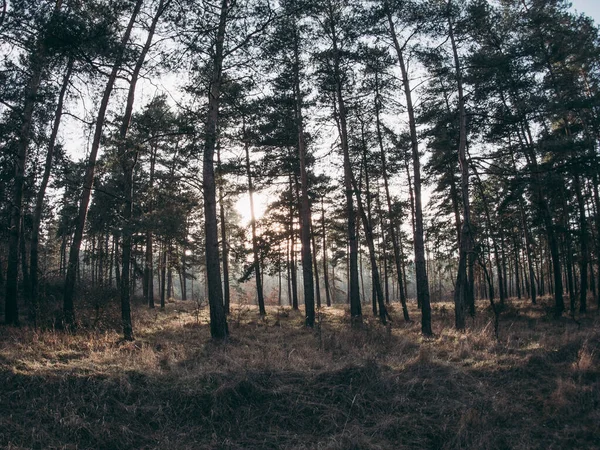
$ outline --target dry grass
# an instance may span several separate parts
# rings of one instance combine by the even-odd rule
[[[0,448],[134,449],[151,448],[261,449],[265,448],[324,449],[503,449],[600,448],[600,321],[594,312],[576,322],[569,319],[552,320],[545,305],[536,307],[514,301],[501,319],[500,338],[496,341],[488,310],[482,309],[464,334],[452,329],[452,307],[447,304],[434,304],[434,338],[421,338],[419,323],[403,324],[397,311],[391,314],[398,319],[390,327],[382,327],[370,316],[360,330],[349,329],[347,315],[341,308],[327,308],[319,313],[319,323],[314,331],[304,329],[302,313],[280,308],[272,308],[264,322],[252,307],[239,307],[230,317],[231,338],[224,345],[210,341],[206,313],[188,301],[168,304],[165,312],[135,309],[136,342],[122,343],[116,330],[118,312],[111,306],[94,318],[95,327],[68,334],[61,331],[0,328]]]

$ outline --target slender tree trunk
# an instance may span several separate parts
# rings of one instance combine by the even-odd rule
[[[543,190],[542,182],[540,178],[540,170],[537,162],[537,158],[533,145],[533,140],[527,124],[521,124],[522,132],[519,138],[524,149],[527,160],[528,167],[533,176],[533,189],[536,201],[545,226],[548,244],[550,252],[553,276],[550,280],[550,285],[554,295],[555,301],[555,317],[560,317],[565,309],[564,303],[562,275],[559,246],[549,205]]]
[[[26,236],[25,229],[25,220],[21,220],[20,226],[21,228],[21,240],[19,238],[21,271],[23,279],[23,289],[26,293],[30,289],[29,266],[28,262],[27,245],[25,237]],[[27,305],[30,307],[32,305]]]
[[[339,122],[339,128],[341,145],[343,156],[344,183],[346,198],[347,225],[349,252],[349,292],[351,321],[353,325],[362,322],[362,309],[360,301],[358,274],[358,245],[356,233],[356,218],[353,201],[352,172],[349,151],[345,101],[342,92],[342,81],[340,63],[340,54],[338,44],[338,38],[334,13],[332,4],[328,1],[329,17],[331,19],[330,27],[332,42],[335,89],[335,93],[338,111],[336,115]]]
[[[521,290],[519,272],[519,249],[516,235],[513,235],[514,257],[514,268],[515,280],[516,294],[518,299],[521,300]]]
[[[224,199],[224,174],[221,167],[220,148],[219,142],[218,140],[216,149],[217,153],[217,169],[219,178],[218,183],[218,190],[220,210],[220,224],[222,256],[223,274],[224,310],[225,308],[225,314],[230,314],[230,293],[229,270],[229,245],[227,237],[227,230]]]
[[[592,185],[593,191],[593,195],[596,212],[595,218],[597,251],[596,250],[597,277],[597,290],[598,288],[597,305],[600,310],[600,196],[598,186],[599,182],[599,178],[597,174],[594,174]]]
[[[122,269],[124,275],[129,273],[133,228],[133,174],[138,156],[138,151],[130,147],[126,140],[132,116],[137,82],[148,52],[152,43],[157,24],[165,8],[171,0],[161,0],[154,16],[144,45],[138,58],[130,79],[127,101],[125,111],[119,131],[119,154],[125,175],[124,186],[125,203],[123,216],[124,220],[123,235]],[[133,340],[133,333],[131,315],[129,284],[123,275],[123,282],[121,286],[121,306],[124,340]]]
[[[407,105],[413,162],[414,180],[415,223],[414,232],[414,243],[417,301],[421,305],[422,318],[422,333],[427,336],[432,335],[431,322],[431,311],[428,279],[425,256],[423,216],[422,210],[421,187],[420,160],[416,127],[416,123],[409,78],[405,63],[402,49],[398,41],[390,10],[387,7],[387,13],[388,23],[401,70],[403,81],[403,86]]]
[[[569,302],[571,315],[574,315],[575,311],[575,299],[576,299],[574,287],[573,272],[573,251],[570,233],[568,205],[566,197],[566,191],[564,187],[561,189],[561,193],[563,204],[562,225],[564,230],[563,249],[564,264],[566,271],[566,278],[569,295]]]
[[[75,320],[74,307],[74,296],[77,268],[79,261],[79,255],[86,219],[94,178],[96,160],[101,141],[103,128],[109,100],[119,71],[123,61],[123,56],[137,16],[144,0],[137,0],[134,7],[131,17],[121,41],[120,47],[105,88],[98,113],[92,145],[87,163],[84,181],[82,197],[80,203],[75,231],[70,250],[64,289],[63,306],[66,324],[70,326],[74,325]],[[123,242],[125,243],[125,236]]]
[[[160,304],[162,308],[165,304],[166,289],[166,285],[167,263],[168,265],[167,256],[167,248],[168,244],[165,242],[163,245],[160,268],[161,285],[160,294]]]
[[[167,280],[166,299],[170,299],[174,298],[173,285],[173,266],[172,262],[173,260],[172,247],[170,242],[168,242],[166,250],[166,260]]]
[[[219,118],[219,101],[221,86],[225,36],[227,19],[229,11],[229,0],[221,0],[220,14],[215,45],[215,50],[212,62],[212,69],[210,91],[208,98],[208,113],[206,121],[205,134],[206,135],[203,158],[203,191],[204,197],[206,262],[208,294],[209,300],[211,336],[216,339],[225,339],[228,334],[228,328],[223,299],[219,257],[217,215],[216,210],[216,187],[214,171],[214,157],[217,135],[217,126]]]
[[[350,173],[352,185],[354,189],[356,197],[359,213],[362,220],[369,253],[369,259],[371,267],[371,273],[377,300],[380,321],[385,325],[389,316],[386,308],[380,280],[379,270],[377,264],[377,258],[375,250],[372,229],[363,205],[358,186],[353,174]],[[374,313],[378,312],[374,308]]]
[[[321,297],[319,276],[318,267],[317,254],[317,250],[314,229],[312,225],[312,217],[311,219],[311,233],[312,251],[313,249],[312,255],[315,286],[315,292],[316,306],[319,310],[321,307]]]
[[[322,195],[321,200],[321,221],[322,237],[323,259],[323,274],[325,287],[326,303],[327,306],[330,307],[332,303],[331,298],[328,268],[327,255],[327,245],[326,234],[325,217],[324,202],[324,198]]]
[[[587,310],[588,273],[588,250],[587,239],[588,241],[587,224],[585,202],[583,196],[580,179],[578,175],[574,175],[574,185],[579,211],[579,232],[581,256],[580,259],[580,305],[579,312],[584,314]]]
[[[382,221],[380,225],[381,234],[380,257],[383,263],[384,273],[384,286],[385,304],[390,305],[389,284],[388,265],[386,243],[386,239],[385,228]],[[383,217],[383,211],[381,203],[380,194],[380,188],[378,184],[377,191],[377,210],[380,217]]]
[[[28,81],[24,97],[24,104],[22,114],[22,122],[19,129],[15,165],[15,172],[10,213],[10,225],[9,232],[7,269],[5,293],[5,322],[10,325],[18,325],[19,321],[17,292],[18,288],[18,273],[19,257],[23,212],[23,199],[25,180],[25,173],[27,162],[29,145],[33,123],[33,117],[36,104],[38,100],[38,93],[46,66],[48,57],[44,39],[40,37],[37,41],[31,57],[31,76]],[[59,11],[62,5],[62,0],[56,0],[51,22]]]
[[[467,262],[468,256],[472,250],[472,234],[470,218],[469,179],[469,171],[466,153],[467,140],[466,129],[466,118],[465,103],[463,91],[462,73],[456,44],[454,36],[454,28],[449,12],[448,17],[448,25],[449,35],[452,46],[456,76],[458,93],[459,121],[459,138],[458,157],[461,170],[461,189],[463,204],[463,222],[461,232],[461,237],[459,251],[459,264],[454,297],[455,307],[455,325],[457,329],[461,330],[465,328],[465,309],[468,304],[472,295],[470,291],[470,284],[467,275]],[[447,7],[450,8],[450,0]]]
[[[154,280],[153,249],[153,234],[152,229],[149,228],[146,232],[145,268],[145,278],[147,294],[146,301],[150,308],[155,308],[154,295]],[[150,195],[149,193],[148,208],[148,213],[151,217],[153,213],[154,203],[153,193],[154,185],[154,176],[157,150],[155,144],[150,145],[150,162],[149,185]]]
[[[490,237],[494,254],[494,258],[499,281],[499,296],[501,305],[504,305],[506,294],[504,287],[504,282],[501,261],[497,243],[497,241],[493,235],[492,237],[492,224],[491,215],[489,211],[489,203],[483,187],[481,179],[474,165],[472,165],[473,171],[482,198],[484,209],[488,230],[490,231]]]
[[[186,223],[185,237],[184,242],[182,246],[181,253],[181,268],[180,272],[181,276],[181,300],[186,301],[187,299],[187,280],[188,276],[187,269],[187,260],[185,243],[187,240],[187,225]]]
[[[243,135],[245,155],[246,171],[248,186],[248,192],[250,204],[251,222],[251,232],[253,256],[253,263],[255,275],[256,290],[260,316],[265,316],[266,314],[263,291],[259,251],[256,222],[254,207],[254,191],[250,161],[249,143],[246,134],[245,118],[242,125],[243,130]]]
[[[291,244],[290,245],[291,237],[291,231],[290,236],[286,240],[286,257],[287,279],[287,296],[288,306],[292,307],[293,303],[292,296],[291,273],[291,268],[292,264],[291,257],[291,248],[290,250]]]
[[[44,170],[40,187],[37,194],[33,217],[30,250],[30,279],[31,291],[29,296],[31,309],[30,314],[35,327],[37,323],[37,315],[39,288],[38,278],[39,274],[39,237],[42,213],[45,195],[51,172],[57,137],[62,116],[64,101],[71,77],[74,62],[71,57],[68,62],[58,99],[55,116],[45,161]]]
[[[297,131],[297,149],[299,158],[301,189],[300,208],[301,230],[301,252],[303,272],[303,277],[305,312],[306,317],[305,322],[307,327],[313,327],[315,320],[315,309],[314,286],[311,246],[311,212],[308,194],[308,182],[307,163],[306,159],[307,155],[305,142],[303,116],[303,101],[300,83],[300,58],[299,54],[300,46],[300,39],[298,27],[294,26],[294,59],[293,68],[295,104],[295,115]]]
[[[297,285],[297,271],[295,259],[295,246],[294,213],[294,189],[292,176],[290,173],[289,178],[290,200],[289,221],[290,243],[290,273],[291,277],[292,299],[292,308],[298,311],[299,307]]]

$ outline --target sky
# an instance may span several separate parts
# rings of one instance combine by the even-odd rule
[[[600,0],[571,0],[573,8],[579,12],[584,13],[591,17],[595,20],[596,24],[600,24]]]

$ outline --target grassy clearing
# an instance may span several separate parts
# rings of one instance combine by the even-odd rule
[[[283,448],[306,449],[416,449],[600,448],[600,321],[595,311],[575,322],[569,319],[553,320],[546,305],[535,306],[513,301],[501,320],[500,340],[495,339],[489,311],[481,309],[465,334],[452,330],[452,307],[448,304],[434,304],[434,338],[422,339],[418,323],[404,324],[398,311],[392,311],[395,322],[387,329],[368,316],[362,329],[351,330],[346,312],[336,307],[322,310],[316,331],[304,330],[302,313],[273,307],[263,322],[252,307],[239,307],[230,318],[231,339],[223,345],[209,340],[206,311],[198,311],[191,302],[168,303],[166,311],[149,311],[141,306],[135,310],[136,342],[122,343],[116,330],[118,311],[105,309],[93,329],[83,329],[73,335],[51,330],[0,328],[0,448],[135,449],[144,448],[213,449]]]

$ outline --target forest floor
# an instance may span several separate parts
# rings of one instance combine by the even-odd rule
[[[600,317],[595,309],[582,317],[553,319],[548,299],[535,306],[514,299],[501,315],[499,339],[495,337],[490,313],[483,302],[464,333],[453,330],[453,307],[444,303],[433,304],[433,338],[421,337],[418,310],[411,304],[412,323],[404,323],[398,307],[392,309],[393,324],[385,328],[369,315],[360,329],[350,329],[348,315],[341,306],[320,310],[316,330],[304,329],[302,312],[272,306],[262,321],[253,307],[235,307],[229,320],[231,338],[224,344],[210,340],[206,312],[191,302],[169,302],[165,311],[134,307],[136,342],[119,341],[117,305],[102,309],[95,318],[95,326],[83,327],[73,334],[52,330],[0,327],[0,448],[135,449],[452,449],[583,449],[600,448]]]

